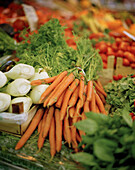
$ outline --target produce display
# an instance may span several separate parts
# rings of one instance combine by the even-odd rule
[[[135,151],[135,98],[134,87],[135,77],[134,73],[125,75],[113,75],[113,80],[103,86],[100,75],[105,69],[107,72],[108,58],[114,55],[114,71],[117,66],[117,58],[122,58],[123,62],[123,66],[135,69],[135,45],[134,40],[126,36],[122,31],[127,31],[134,36],[134,16],[126,13],[123,16],[123,20],[128,27],[125,28],[121,18],[123,14],[113,13],[106,9],[101,9],[90,4],[86,7],[81,10],[80,6],[76,8],[73,15],[68,17],[62,15],[59,10],[53,10],[30,1],[26,3],[33,6],[38,17],[38,24],[34,31],[31,31],[30,24],[24,12],[23,5],[11,3],[6,9],[2,6],[0,16],[2,16],[1,24],[8,24],[8,28],[11,28],[10,32],[2,26],[0,29],[0,109],[0,122],[5,123],[6,126],[14,122],[21,129],[23,125],[28,126],[21,136],[13,136],[19,134],[9,134],[5,132],[0,132],[0,159],[7,162],[26,169],[74,169],[90,169],[94,170],[107,169],[134,169]],[[36,108],[35,113],[31,118],[30,112],[34,106]],[[24,124],[29,118],[29,124]],[[92,9],[87,8],[90,5]],[[14,120],[10,120],[12,116]]]

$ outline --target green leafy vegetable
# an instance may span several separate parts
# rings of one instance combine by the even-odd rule
[[[45,69],[49,75],[49,76],[53,76],[56,75],[65,70],[69,71],[70,70],[76,70],[80,69],[84,71],[86,75],[86,79],[96,79],[98,75],[97,73],[102,69],[102,62],[101,58],[96,50],[93,48],[90,40],[85,38],[76,38],[77,50],[75,50],[72,48],[68,46],[64,37],[64,33],[65,27],[61,26],[58,19],[51,19],[45,24],[40,27],[37,34],[35,34],[31,35],[27,38],[18,46],[16,55],[20,58],[20,62],[24,63],[29,64],[35,67],[41,67]]]
[[[115,169],[119,170],[124,168],[125,169],[133,169],[134,167],[135,156],[135,152],[133,148],[135,147],[135,122],[131,122],[130,119],[130,115],[125,113],[128,111],[128,106],[125,106],[120,114],[115,114],[107,116],[90,112],[86,113],[87,118],[86,120],[88,121],[83,121],[77,122],[80,124],[76,124],[77,129],[81,129],[82,131],[86,132],[86,136],[82,136],[82,141],[79,145],[80,148],[83,145],[85,145],[83,152],[83,153],[72,154],[72,158],[78,162],[80,162],[86,169],[97,170],[104,169],[106,170]],[[97,130],[93,131],[93,127],[90,127],[90,122],[95,123],[96,123],[96,129]],[[90,133],[87,131],[91,132],[91,128],[94,133]],[[82,158],[84,153],[85,159]],[[86,161],[89,160],[89,163]]]

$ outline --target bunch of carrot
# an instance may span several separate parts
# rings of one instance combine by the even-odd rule
[[[38,140],[38,146],[39,150],[42,148],[46,138],[49,136],[51,157],[55,156],[56,152],[60,152],[62,145],[62,140],[64,140],[68,143],[69,147],[72,147],[77,153],[78,149],[78,144],[81,140],[82,135],[86,134],[82,131],[77,129],[74,125],[78,121],[86,119],[85,112],[89,112],[92,111],[96,113],[101,113],[107,115],[104,105],[106,101],[105,100],[107,95],[103,88],[103,87],[99,80],[93,81],[92,80],[86,81],[86,78],[83,72],[81,70],[78,74],[78,78],[73,72],[69,73],[67,71],[63,71],[63,72],[56,76],[44,79],[38,80],[33,80],[30,85],[39,85],[43,83],[51,83],[41,96],[39,103],[43,103],[43,107],[39,108],[27,130],[17,144],[15,148],[17,150],[21,148],[26,142],[37,127],[38,127],[38,131],[39,135]]]

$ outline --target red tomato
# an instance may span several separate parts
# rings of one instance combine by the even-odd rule
[[[117,51],[118,48],[116,43],[113,43],[112,46],[111,46],[114,51]]]
[[[118,76],[114,75],[113,75],[113,79],[116,81],[120,80],[118,78]]]
[[[118,50],[116,53],[116,57],[123,57],[123,51],[122,50]]]
[[[126,42],[121,42],[119,46],[119,49],[125,51],[126,51],[129,44]]]
[[[132,42],[132,46],[135,46],[135,42]]]
[[[116,39],[116,43],[118,46],[121,42],[121,38],[116,38],[115,41]]]
[[[124,77],[120,74],[118,74],[118,78],[119,80],[123,78]]]
[[[103,62],[107,62],[107,56],[105,54],[101,53],[100,55],[103,61]]]
[[[130,62],[127,58],[123,58],[123,65],[126,66],[130,66]]]
[[[130,52],[135,55],[135,46],[131,46],[130,48]]]
[[[135,63],[131,63],[130,65],[132,69],[135,69]]]
[[[103,62],[103,68],[106,69],[107,69],[107,62]]]
[[[123,53],[125,54],[123,54],[125,58],[126,58],[131,62],[135,62],[135,56],[131,53],[127,51],[125,52]]]
[[[102,53],[106,53],[107,51],[107,46],[105,44],[101,44],[98,48],[100,51],[98,52]]]
[[[114,52],[112,48],[110,47],[108,47],[107,50],[107,55],[109,55],[107,56],[114,55]]]
[[[25,27],[25,22],[23,20],[19,19],[18,19],[13,23],[13,27],[17,29],[18,30],[23,30]]]

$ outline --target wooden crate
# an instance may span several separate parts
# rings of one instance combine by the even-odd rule
[[[117,60],[116,68],[114,74],[115,75],[121,74],[121,75],[125,76],[131,74],[135,74],[135,69],[133,69],[129,66],[123,66],[123,58],[118,57]]]
[[[29,110],[28,114],[28,118],[27,121],[21,124],[21,125],[13,123],[6,123],[1,120],[0,121],[0,131],[2,131],[16,135],[23,135],[31,121],[35,114],[37,110],[37,107],[39,106],[34,106]]]
[[[108,59],[107,65],[107,69],[103,69],[101,73],[99,73],[99,79],[101,82],[103,86],[109,83],[109,81],[113,79],[114,71],[114,56],[109,56]]]

